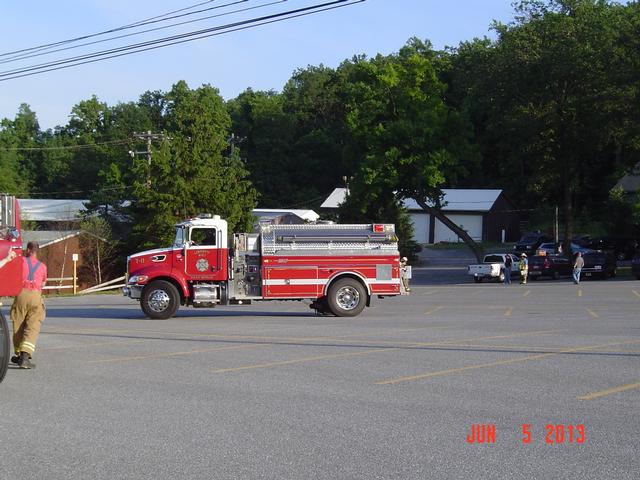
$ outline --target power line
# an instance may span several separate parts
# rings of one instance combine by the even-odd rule
[[[77,190],[59,191],[37,192],[28,192],[24,191],[20,192],[13,192],[12,195],[26,195],[30,197],[34,196],[71,194],[92,193],[96,192],[95,188],[88,190]],[[130,189],[135,187],[132,185],[120,185],[122,186],[110,187],[102,187],[96,190],[99,191],[114,191],[122,189],[125,190]]]
[[[111,49],[52,62],[0,73],[0,82],[58,70],[133,54],[210,37],[292,19],[361,3],[367,0],[335,0],[330,2],[251,19],[168,37],[117,48]]]
[[[88,148],[92,148],[100,146],[111,145],[116,145],[129,143],[132,141],[129,139],[123,139],[121,140],[116,140],[90,144],[72,145],[63,146],[47,147],[1,147],[0,145],[0,150],[11,151],[36,151],[59,150],[67,150]]]
[[[4,59],[0,60],[0,64],[4,64],[27,59],[83,47],[138,35],[164,29],[205,20],[222,16],[230,15],[287,1],[288,0],[279,0],[279,1],[264,5],[231,11],[220,14],[207,16],[201,18],[148,29],[136,32],[93,41],[56,49],[51,49],[59,45],[53,45],[45,49],[39,53],[25,53]],[[197,14],[202,12],[226,7],[249,1],[250,0],[237,0],[233,2],[201,10],[163,19],[140,23],[125,27],[120,27],[114,31],[119,31],[142,26],[163,21],[167,21],[174,18]],[[89,35],[77,40],[69,40],[61,44],[73,43],[80,40],[103,35],[106,33],[98,33],[100,34]]]
[[[323,200],[327,198],[330,194],[331,193],[328,194],[319,196],[305,201],[283,207],[280,209],[294,209],[298,207],[303,206],[309,205],[320,200]]]
[[[148,18],[144,20],[130,24],[131,25],[136,25],[140,23],[145,22],[177,13],[195,8],[199,6],[214,2],[215,0],[208,0],[193,5],[172,11],[168,12],[164,14]]]
[[[100,32],[69,39],[27,48],[8,52],[0,54],[0,57],[12,55],[18,53],[43,49],[86,39],[123,30],[128,28],[132,28],[146,22],[159,18],[165,17],[172,14],[187,10],[209,3],[217,0],[208,0],[203,2],[187,7],[160,15],[141,20],[137,22],[119,27],[114,28]]]
[[[15,75],[61,65],[113,54],[160,44],[167,42],[174,42],[168,44],[181,43],[172,41],[196,36],[258,22],[289,15],[295,13],[311,10],[325,6],[346,2],[350,0],[336,0],[327,3],[279,13],[208,28],[147,41],[81,55],[60,60],[52,61],[0,72],[0,77],[3,77],[20,78]],[[113,56],[109,56],[108,58],[113,58]]]

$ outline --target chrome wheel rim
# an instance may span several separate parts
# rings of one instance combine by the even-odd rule
[[[163,290],[153,290],[149,296],[148,304],[150,309],[158,313],[165,311],[169,307],[170,299],[169,295]]]
[[[350,286],[346,286],[339,289],[336,295],[336,301],[339,307],[344,310],[351,310],[355,309],[358,305],[360,301],[360,295],[357,289]]]

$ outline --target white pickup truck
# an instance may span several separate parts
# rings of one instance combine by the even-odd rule
[[[519,258],[513,254],[505,253],[496,253],[485,255],[482,264],[468,265],[468,274],[473,277],[473,278],[476,283],[480,283],[484,279],[490,279],[504,281],[504,274],[503,270],[505,266],[505,260],[507,256],[511,257],[512,262],[511,269],[512,276],[520,275],[518,266]]]

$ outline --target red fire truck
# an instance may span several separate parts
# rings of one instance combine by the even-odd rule
[[[18,256],[22,256],[22,244],[20,234],[20,219],[18,202],[15,197],[0,193],[0,259],[6,258],[10,249],[14,250]],[[0,272],[0,297],[17,295],[21,289],[22,277],[22,259],[16,258],[9,263],[3,266]],[[6,320],[0,309],[0,383],[5,376],[10,356],[10,334]]]
[[[127,285],[124,289],[125,296],[139,300],[143,311],[149,318],[164,319],[174,316],[180,305],[207,307],[232,304],[241,305],[263,300],[312,300],[311,309],[344,317],[358,315],[374,296],[382,297],[407,294],[402,278],[395,226],[388,224],[349,225],[319,224],[262,226],[258,233],[243,233],[228,235],[227,222],[218,216],[202,215],[177,225],[173,247],[136,253],[127,258]]]

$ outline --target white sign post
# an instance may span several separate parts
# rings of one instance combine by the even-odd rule
[[[77,263],[79,259],[79,255],[77,253],[73,253],[72,255],[73,267],[73,294],[75,295],[77,292]]]

